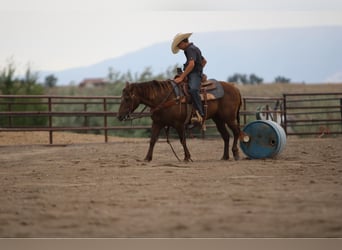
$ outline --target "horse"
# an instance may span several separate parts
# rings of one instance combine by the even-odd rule
[[[191,156],[186,143],[186,137],[185,133],[186,129],[185,123],[187,116],[187,103],[182,103],[177,101],[177,97],[173,90],[172,80],[152,80],[152,81],[132,83],[127,83],[122,92],[121,101],[117,117],[121,121],[129,119],[131,114],[135,111],[140,104],[144,104],[151,109],[150,113],[152,121],[151,134],[148,151],[144,161],[152,161],[153,150],[162,129],[172,127],[177,131],[179,138],[184,150],[184,161],[191,161]],[[224,147],[222,160],[229,160],[229,141],[230,135],[227,129],[226,125],[230,128],[234,136],[232,151],[235,160],[239,160],[239,150],[237,146],[238,141],[241,134],[240,127],[239,111],[242,103],[242,99],[239,89],[232,83],[217,81],[223,86],[224,92],[223,96],[219,99],[207,101],[207,106],[206,119],[212,119],[215,123],[218,130],[224,142]]]

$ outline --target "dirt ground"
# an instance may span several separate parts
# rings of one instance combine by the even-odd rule
[[[148,139],[137,139],[109,138],[109,143],[103,143],[103,136],[56,133],[54,140],[57,145],[49,147],[47,133],[0,133],[0,237],[82,237],[154,237],[198,237],[222,238],[249,237],[342,237],[342,138],[317,138],[303,139],[290,137],[283,152],[275,159],[249,160],[244,157],[239,161],[220,161],[224,143],[219,139],[192,139],[187,142],[194,162],[187,163],[177,161],[168,144],[162,139],[156,144],[153,162],[147,163],[143,161],[148,148]],[[178,155],[183,157],[182,150],[178,140],[173,139],[172,143]]]

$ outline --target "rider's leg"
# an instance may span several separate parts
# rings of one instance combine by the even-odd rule
[[[188,75],[189,83],[189,92],[192,98],[193,103],[194,107],[203,118],[204,116],[204,114],[203,107],[200,95],[201,76],[197,73],[192,73]]]

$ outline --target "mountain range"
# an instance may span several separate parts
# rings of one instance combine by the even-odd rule
[[[282,76],[291,79],[291,82],[319,83],[332,82],[342,82],[342,26],[327,27],[287,28],[257,30],[229,31],[195,33],[189,40],[199,47],[208,62],[205,71],[209,78],[215,78],[219,80],[224,80],[236,73],[247,74],[255,74],[264,79],[264,82],[272,82],[276,76]],[[77,84],[85,78],[107,77],[110,67],[117,72],[125,73],[129,71],[138,74],[148,67],[156,74],[165,72],[169,67],[177,64],[182,65],[185,60],[183,53],[173,54],[170,49],[171,41],[159,43],[115,58],[110,58],[85,67],[72,68],[61,71],[51,71],[39,72],[42,79],[47,75],[54,74],[58,79],[58,85],[64,85],[73,82]]]

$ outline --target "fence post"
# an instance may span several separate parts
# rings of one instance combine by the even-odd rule
[[[245,113],[246,111],[246,98],[243,98],[243,107]],[[244,124],[245,126],[247,122],[246,118],[247,120],[246,116],[246,112],[244,115]]]
[[[88,127],[88,118],[85,114],[84,119],[84,126],[87,127]],[[87,103],[84,103],[84,112],[87,112]],[[87,135],[88,134],[88,130],[86,130]]]
[[[107,123],[107,114],[104,114],[104,127],[105,141],[107,144],[108,140],[108,136]],[[103,100],[104,101],[103,104],[104,112],[108,111],[107,110],[107,102],[105,97]]]
[[[340,106],[341,120],[342,118],[342,98],[340,98]],[[342,119],[341,121],[341,127],[342,125]]]
[[[53,138],[52,123],[52,118],[51,114],[52,108],[52,102],[51,97],[48,97],[48,102],[49,118],[49,143],[52,144],[53,144]]]
[[[12,116],[9,115],[8,117],[9,127],[12,128]],[[11,112],[12,110],[12,104],[10,103],[8,103],[8,111]]]
[[[287,105],[286,98],[286,94],[283,94],[283,106],[284,122],[283,126],[285,131],[286,136],[287,134]]]

